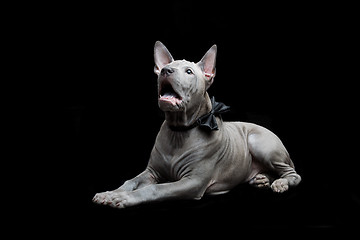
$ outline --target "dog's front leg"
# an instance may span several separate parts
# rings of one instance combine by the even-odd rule
[[[188,178],[184,178],[176,182],[149,185],[130,192],[126,191],[117,192],[111,195],[111,202],[110,206],[118,208],[123,208],[136,205],[143,203],[149,202],[160,201],[171,199],[200,199],[203,195],[205,191],[207,186],[207,182],[200,179]]]
[[[103,204],[112,204],[112,196],[120,192],[128,192],[141,188],[150,184],[154,184],[157,182],[154,176],[149,169],[147,169],[141,173],[137,176],[132,179],[125,181],[123,185],[122,185],[118,188],[112,191],[107,191],[99,193],[98,193],[93,197],[93,201],[94,203]]]

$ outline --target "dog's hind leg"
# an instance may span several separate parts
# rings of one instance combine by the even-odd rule
[[[286,149],[278,137],[274,134],[265,128],[259,127],[258,129],[254,129],[248,136],[248,142],[249,150],[254,159],[267,171],[274,173],[280,177],[271,183],[270,188],[275,192],[283,192],[287,190],[291,187],[298,185],[301,180],[301,178],[296,172],[293,164]],[[263,177],[263,181],[267,181]]]
[[[286,191],[290,187],[296,186],[300,183],[301,179],[300,175],[298,175],[295,171],[294,164],[293,166],[292,162],[290,158],[285,160],[287,161],[279,161],[279,159],[274,159],[272,160],[272,164],[275,170],[280,176],[280,178],[275,180],[271,185],[272,190],[275,192],[282,192]]]

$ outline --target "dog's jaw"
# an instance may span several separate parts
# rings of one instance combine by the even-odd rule
[[[182,105],[181,105],[183,110],[173,111],[164,111],[165,115],[165,118],[167,125],[175,127],[188,127],[195,123],[196,120],[201,116],[211,111],[211,102],[207,92],[206,92],[204,97],[195,105],[190,107],[186,107],[183,101]]]
[[[182,94],[179,89],[177,89],[173,79],[169,77],[161,77],[159,78],[158,87],[158,101],[160,109],[165,112],[169,111],[172,112],[179,111],[183,111],[185,108],[185,104],[183,100]]]
[[[158,93],[158,100],[160,109],[164,111],[180,111],[184,109],[183,99],[180,93],[173,86],[173,82],[171,79],[167,78],[163,78],[159,80]]]

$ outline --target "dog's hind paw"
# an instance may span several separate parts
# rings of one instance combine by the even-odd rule
[[[287,191],[289,188],[289,184],[287,179],[284,178],[280,178],[276,180],[271,184],[271,188],[274,192],[281,193]]]

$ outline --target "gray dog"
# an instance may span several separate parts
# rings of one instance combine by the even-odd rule
[[[276,135],[263,127],[254,124],[242,122],[223,122],[219,114],[229,109],[226,105],[216,102],[214,98],[210,99],[207,90],[213,82],[215,75],[215,68],[217,48],[214,44],[198,63],[181,60],[175,61],[165,46],[159,40],[155,45],[154,50],[155,66],[154,70],[158,77],[158,103],[160,108],[165,114],[165,119],[157,136],[156,141],[151,153],[147,168],[141,174],[126,182],[116,190],[97,193],[92,200],[96,203],[107,205],[118,208],[123,208],[147,202],[175,199],[201,199],[204,194],[219,194],[226,193],[238,184],[247,182],[252,185],[259,188],[270,188],[275,192],[283,192],[299,184],[301,178],[295,171],[294,166],[285,147]]]

